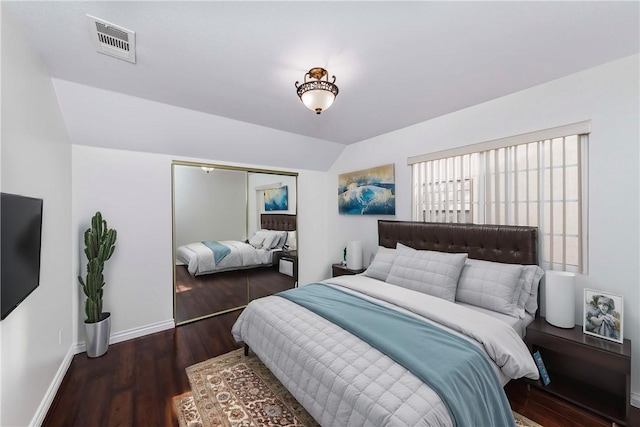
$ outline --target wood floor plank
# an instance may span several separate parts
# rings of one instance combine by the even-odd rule
[[[186,345],[188,345],[192,356],[192,364],[200,362],[210,358],[210,354],[203,341],[206,337],[201,338],[201,333],[198,329],[199,324],[192,324],[190,328],[185,328],[184,333],[186,340]]]
[[[136,355],[135,382],[135,408],[134,419],[136,425],[144,425],[157,426],[163,424],[163,413],[159,413],[158,409],[163,407],[163,400],[166,390],[159,391],[158,375],[167,375],[165,373],[157,371],[155,361],[157,357],[152,351],[153,345],[144,345]]]
[[[110,378],[101,373],[93,377],[89,376],[86,383],[83,388],[84,397],[82,401],[87,401],[89,396],[94,396],[94,399],[99,399],[99,396],[109,396],[104,401],[97,404],[87,402],[79,405],[77,409],[77,416],[74,421],[74,425],[93,426],[98,426],[103,424],[107,418],[108,409],[111,405],[112,400],[114,396],[110,389]]]
[[[116,362],[120,368],[114,373],[112,386],[114,390],[129,389],[132,387],[134,378],[135,358],[135,348],[133,344],[123,343],[116,355],[118,360]]]
[[[107,425],[117,427],[127,427],[133,425],[133,402],[134,398],[132,389],[117,392],[112,396],[107,414]]]

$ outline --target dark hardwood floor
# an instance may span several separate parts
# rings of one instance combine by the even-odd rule
[[[221,272],[191,277],[185,265],[176,265],[176,296],[177,322],[180,323],[211,314],[243,306],[250,300],[282,291],[294,287],[294,281],[292,277],[279,273],[278,266],[267,267]]]
[[[238,347],[232,338],[230,330],[241,311],[236,311],[181,326],[173,329],[112,345],[104,356],[94,359],[87,358],[86,353],[75,355],[43,424],[43,426],[176,426],[177,422],[173,408],[172,397],[190,390],[185,368],[191,365],[225,353]]]
[[[75,356],[45,419],[43,426],[177,426],[177,420],[173,409],[172,398],[190,390],[185,368],[191,365],[225,353],[239,347],[233,340],[230,331],[241,311],[239,310],[177,327],[173,329],[112,345],[104,356],[96,359],[88,359],[85,352]],[[612,425],[599,418],[550,397],[535,389],[528,390],[526,384],[514,380],[505,388],[513,409],[546,427],[573,426],[586,427]],[[640,409],[633,408],[629,426],[640,426]]]
[[[513,410],[537,422],[545,427],[593,427],[612,426],[611,422],[593,413],[581,409],[569,403],[554,397],[533,387],[529,388],[525,381],[511,381],[505,388]],[[631,415],[627,425],[631,427],[640,427],[640,409],[631,407]]]
[[[252,269],[248,271],[249,285],[249,299],[251,300],[274,294],[278,292],[293,288],[295,285],[295,280],[293,277],[280,273],[277,267],[267,268]]]

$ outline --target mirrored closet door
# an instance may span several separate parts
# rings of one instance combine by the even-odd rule
[[[293,266],[295,262],[297,271],[297,224],[296,217],[297,195],[297,174],[279,171],[257,170],[226,166],[174,161],[172,166],[174,280],[174,317],[177,325],[242,308],[252,299],[272,294],[293,287],[296,282]]]

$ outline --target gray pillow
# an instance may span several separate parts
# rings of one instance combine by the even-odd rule
[[[414,290],[454,302],[455,298],[457,282],[467,257],[466,253],[455,254],[431,251],[416,250],[399,244],[396,250],[396,256],[386,281],[391,284]]]
[[[266,237],[267,236],[263,233],[257,232],[256,234],[249,239],[249,244],[253,246],[253,247],[257,249],[261,249],[263,247],[263,243]]]
[[[544,274],[544,270],[536,265],[524,265],[520,279],[523,285],[521,293],[518,300],[518,307],[523,309],[530,314],[534,315],[538,308],[537,297],[539,287],[539,283]]]
[[[275,248],[282,248],[286,242],[288,236],[288,232],[286,231],[277,231],[276,233],[280,236],[279,239],[279,240],[275,246]]]
[[[392,249],[380,246],[379,246],[374,258],[369,266],[363,273],[363,275],[383,281],[386,281],[396,255],[396,249]]]
[[[468,259],[461,273],[458,283],[456,294],[456,301],[462,302],[515,317],[524,317],[524,310],[517,307],[523,284],[520,278],[523,269],[522,265],[501,263],[472,259]]]
[[[250,239],[250,244],[258,249],[263,248],[261,249],[270,250],[277,248],[282,248],[282,246],[286,240],[287,236],[287,231],[281,231],[265,229],[262,229],[257,232],[255,236],[265,236],[260,246],[256,246],[252,244]]]

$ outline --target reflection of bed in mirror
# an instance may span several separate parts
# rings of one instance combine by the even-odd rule
[[[246,242],[231,240],[216,242],[197,242],[180,246],[176,250],[176,319],[178,323],[195,319],[215,313],[220,313],[245,307],[249,300],[293,287],[295,279],[279,272],[279,261],[286,247],[295,245],[296,215],[282,214],[260,214],[260,229]],[[227,253],[223,256],[215,252]]]
[[[202,241],[179,246],[176,251],[177,260],[187,266],[189,273],[194,276],[238,269],[275,265],[283,249],[295,236],[288,232],[295,231],[295,215],[269,214],[261,214],[261,230],[257,231],[247,242],[234,240],[212,241]]]

